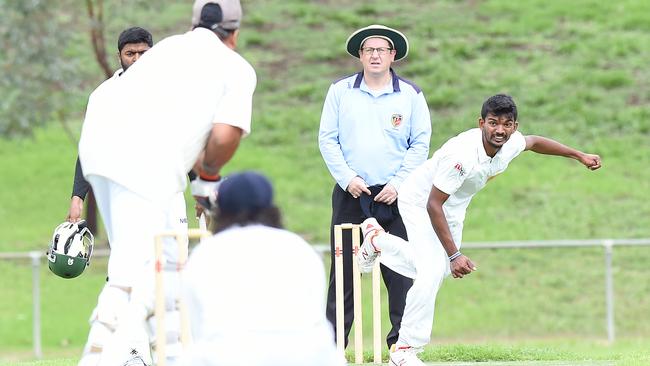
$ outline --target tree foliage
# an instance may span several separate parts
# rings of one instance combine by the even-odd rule
[[[176,2],[175,0],[160,0],[153,2],[142,0],[59,0],[55,1],[37,0],[0,0],[0,97],[0,138],[31,135],[32,129],[51,121],[60,121],[74,142],[76,134],[68,129],[66,122],[81,113],[79,102],[101,79],[110,77],[117,65],[115,41],[120,31],[129,26],[142,25],[143,14],[152,14]],[[84,39],[90,41],[90,47],[80,55],[77,43]],[[91,57],[94,57],[101,74],[94,67],[88,68]]]
[[[80,79],[75,71],[77,65],[74,59],[63,57],[63,52],[66,44],[71,38],[71,28],[65,25],[70,22],[70,17],[60,10],[63,3],[41,0],[0,0],[0,50],[0,96],[0,136],[7,137],[29,135],[33,127],[39,126],[53,119],[64,120],[70,101],[66,96],[68,90],[79,88]]]

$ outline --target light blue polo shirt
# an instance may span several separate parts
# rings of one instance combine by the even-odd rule
[[[427,160],[431,133],[431,124],[429,110],[422,92],[415,84],[398,76],[391,70],[392,82],[380,91],[371,91],[363,79],[363,72],[346,77],[332,84],[325,100],[320,123],[319,138],[319,147],[324,160],[331,174],[342,189],[346,189],[351,180],[358,175],[370,186],[389,183],[398,189],[408,174]]]

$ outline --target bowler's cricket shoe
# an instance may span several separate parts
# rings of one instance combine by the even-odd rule
[[[361,224],[361,228],[364,240],[360,248],[360,252],[358,256],[359,270],[363,273],[371,272],[376,258],[380,255],[381,249],[373,242],[377,235],[384,232],[384,230],[379,224],[376,219],[372,217],[367,219]]]
[[[417,353],[421,351],[421,349],[408,346],[398,346],[394,344],[391,348],[389,355],[389,365],[394,366],[425,366],[425,364],[417,357]]]

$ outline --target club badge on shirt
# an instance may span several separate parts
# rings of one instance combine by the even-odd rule
[[[394,129],[396,129],[401,125],[403,118],[402,114],[393,114],[391,118],[391,124]]]
[[[463,168],[461,163],[456,163],[454,167],[454,169],[458,171],[460,176],[462,176],[466,173],[465,172],[464,168]]]

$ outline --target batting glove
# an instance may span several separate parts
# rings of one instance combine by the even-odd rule
[[[213,195],[216,196],[217,189],[221,182],[221,180],[217,181],[208,181],[198,178],[190,182],[191,194],[196,197],[209,197]]]
[[[217,191],[221,181],[221,177],[217,175],[208,177],[200,173],[200,176],[190,182],[191,193],[195,198],[199,204],[209,211],[211,208],[216,206],[216,201]]]

